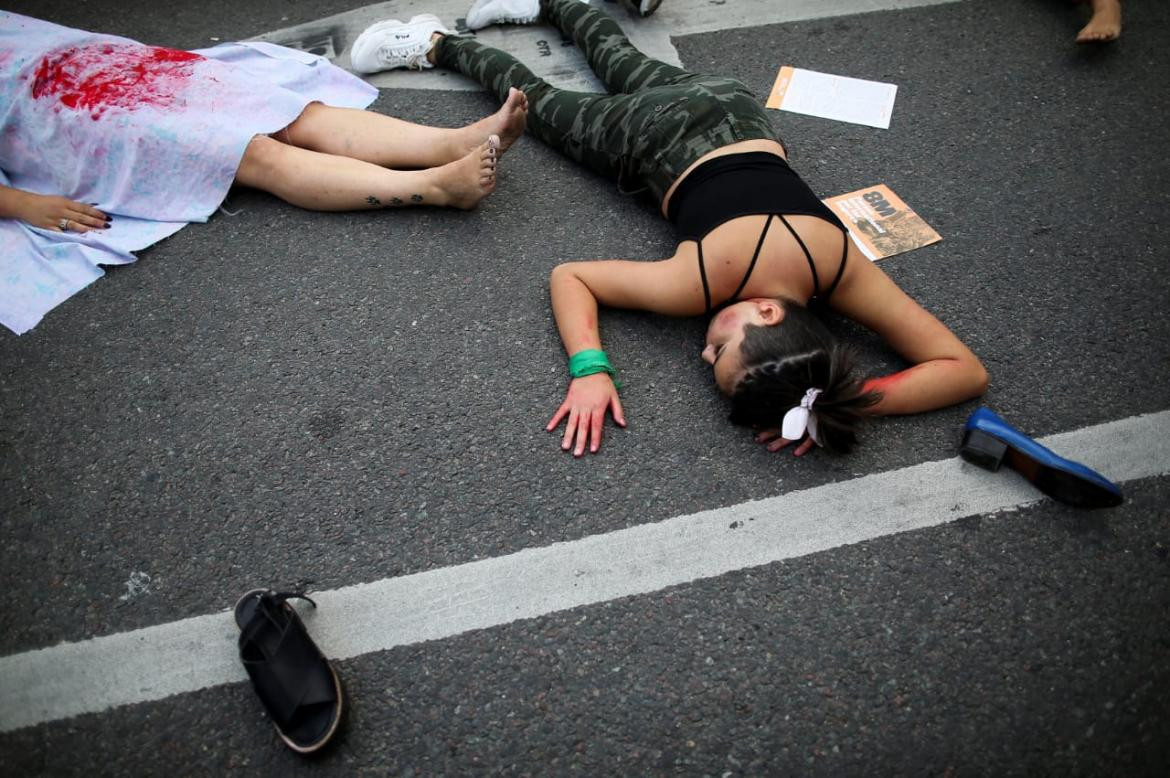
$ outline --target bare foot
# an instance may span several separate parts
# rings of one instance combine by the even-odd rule
[[[473,208],[487,195],[494,191],[496,183],[496,171],[500,141],[500,136],[494,134],[458,160],[433,170],[436,176],[435,184],[447,199],[442,204],[452,207],[468,210]]]
[[[471,140],[468,147],[476,143],[487,134],[497,134],[500,139],[499,153],[506,151],[524,132],[528,110],[528,100],[524,92],[517,88],[511,86],[507,99],[497,112],[463,129]]]
[[[1121,30],[1121,0],[1090,0],[1092,11],[1092,18],[1079,33],[1076,39],[1076,43],[1097,43],[1113,41],[1119,38]]]

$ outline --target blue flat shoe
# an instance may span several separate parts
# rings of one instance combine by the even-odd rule
[[[1056,500],[1073,506],[1087,508],[1114,507],[1121,504],[1124,498],[1119,487],[1095,471],[1081,464],[1062,458],[1009,425],[987,407],[980,407],[968,418],[960,451],[962,457],[973,464],[994,472],[1004,463],[1021,474],[1041,491]]]

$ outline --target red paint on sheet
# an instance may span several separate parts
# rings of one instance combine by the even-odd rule
[[[102,43],[71,48],[45,57],[35,71],[32,92],[35,99],[55,99],[62,105],[73,110],[88,111],[95,121],[109,108],[132,110],[144,106],[166,109],[173,105],[192,73],[195,64],[205,58],[185,51],[128,44]]]

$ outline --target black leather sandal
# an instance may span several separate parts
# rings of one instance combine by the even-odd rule
[[[306,600],[316,607],[312,600],[300,593],[278,593],[271,590],[257,589],[244,594],[235,606],[235,619],[241,630],[238,644],[241,659],[261,700],[282,740],[293,750],[302,754],[310,754],[324,747],[338,730],[344,705],[343,690],[337,674],[309,636],[299,616],[286,600],[293,598]]]

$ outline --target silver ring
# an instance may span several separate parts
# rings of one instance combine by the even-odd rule
[[[67,231],[68,229],[69,219],[62,219],[58,222],[58,226],[61,231]]]

